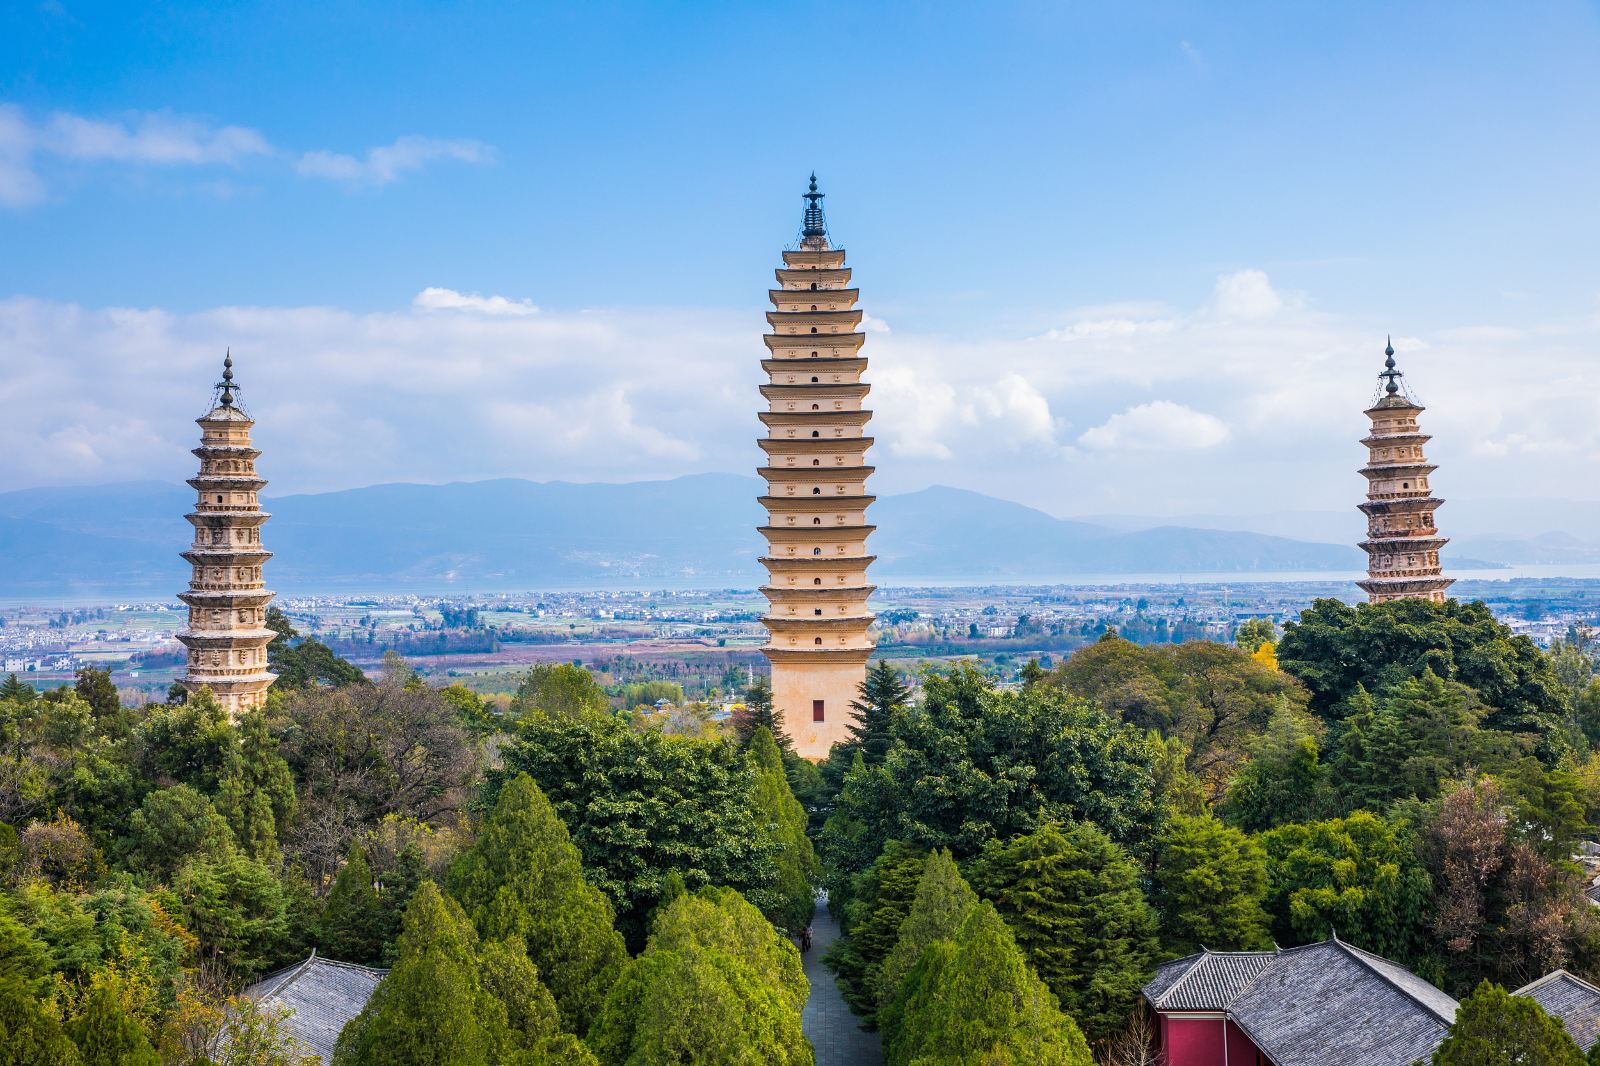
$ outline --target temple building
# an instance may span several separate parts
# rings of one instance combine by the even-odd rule
[[[1369,482],[1367,500],[1359,506],[1368,518],[1368,537],[1359,545],[1369,556],[1368,579],[1357,583],[1373,603],[1412,598],[1443,602],[1453,579],[1443,576],[1438,552],[1447,542],[1436,528],[1434,514],[1443,501],[1432,496],[1428,479],[1436,467],[1428,464],[1422,447],[1431,437],[1419,431],[1417,415],[1425,409],[1406,389],[1390,342],[1385,349],[1386,360],[1376,400],[1365,412],[1372,422],[1371,432],[1362,442],[1369,450],[1368,464],[1360,471]]]
[[[276,634],[265,626],[266,609],[274,594],[263,585],[262,567],[271,554],[261,547],[260,528],[269,516],[260,509],[259,492],[265,484],[254,468],[260,452],[252,447],[250,432],[253,422],[237,399],[230,353],[210,410],[197,421],[202,430],[201,446],[192,452],[201,460],[199,474],[187,482],[198,493],[195,511],[185,516],[194,528],[194,541],[182,557],[192,565],[190,588],[178,597],[188,606],[188,625],[177,637],[188,649],[187,671],[182,683],[192,693],[207,687],[232,718],[261,704],[275,676],[267,671],[267,646]]]
[[[864,432],[872,413],[862,407],[865,396],[862,318],[843,249],[831,246],[816,181],[812,174],[798,247],[783,253],[783,266],[776,271],[763,367],[770,381],[760,389],[769,407],[759,415],[768,432],[759,442],[767,461],[757,472],[768,484],[760,502],[769,516],[760,531],[766,538],[768,582],[762,590],[771,604],[764,620],[770,638],[762,650],[771,663],[774,706],[800,755],[821,760],[847,733],[872,647],[868,539],[874,527],[867,523],[870,438]]]

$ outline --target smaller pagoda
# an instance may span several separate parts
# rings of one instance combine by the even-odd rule
[[[261,547],[260,529],[269,516],[260,509],[259,491],[267,484],[254,469],[260,452],[252,447],[250,432],[253,422],[237,398],[230,352],[209,411],[196,421],[202,429],[201,446],[192,451],[200,460],[199,474],[187,482],[198,494],[195,510],[186,516],[194,530],[194,540],[182,557],[193,567],[189,589],[178,597],[188,606],[188,625],[177,637],[188,650],[187,672],[182,682],[191,694],[207,687],[232,719],[261,704],[275,676],[267,670],[267,646],[276,634],[265,625],[267,606],[274,594],[263,585],[262,566],[272,554]]]
[[[1399,599],[1423,599],[1441,603],[1454,579],[1443,576],[1438,552],[1448,540],[1440,535],[1433,516],[1443,501],[1432,496],[1428,478],[1437,468],[1427,462],[1423,447],[1431,438],[1419,430],[1417,416],[1425,409],[1406,388],[1403,373],[1397,370],[1392,342],[1385,346],[1386,361],[1376,398],[1365,413],[1371,421],[1371,433],[1361,441],[1369,450],[1368,464],[1360,471],[1368,481],[1367,501],[1359,506],[1368,519],[1368,537],[1359,546],[1369,555],[1368,579],[1357,583],[1374,604]]]

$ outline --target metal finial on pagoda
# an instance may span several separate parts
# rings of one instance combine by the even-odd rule
[[[813,240],[827,237],[827,228],[823,208],[820,201],[826,196],[819,192],[815,172],[809,178],[809,189],[802,197],[808,201],[803,218],[802,238]]]
[[[1395,352],[1392,343],[1392,337],[1387,337],[1386,342],[1385,354],[1386,358],[1384,371],[1380,372],[1379,377],[1385,381],[1384,391],[1389,395],[1395,395],[1401,390],[1397,380],[1404,377],[1403,373],[1396,369]]]
[[[220,392],[218,403],[224,407],[232,407],[234,403],[233,391],[239,387],[234,383],[233,364],[231,357],[231,347],[225,351],[224,368],[221,381],[215,386]]]

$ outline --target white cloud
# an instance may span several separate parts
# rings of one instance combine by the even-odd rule
[[[21,208],[42,202],[48,197],[51,169],[77,164],[113,164],[155,167],[241,167],[252,160],[277,157],[281,154],[260,131],[237,125],[215,125],[198,118],[165,111],[130,111],[107,119],[60,112],[36,120],[15,104],[0,103],[0,207]],[[381,187],[438,159],[482,164],[494,161],[494,148],[473,140],[452,140],[410,134],[358,156],[326,151],[304,152],[294,167],[300,175],[341,181],[354,186]],[[232,186],[207,182],[206,190],[231,195]]]
[[[886,334],[892,332],[889,324],[884,320],[864,312],[862,319],[861,328],[863,332],[872,333],[881,333]]]
[[[38,134],[38,149],[64,158],[83,161],[110,161],[165,165],[234,164],[249,156],[271,154],[272,148],[258,131],[238,126],[213,128],[197,120],[164,112],[148,112],[131,114],[125,122],[96,120],[58,112]]]
[[[485,297],[475,293],[467,294],[441,287],[427,287],[413,298],[412,307],[424,311],[458,311],[489,315],[502,315],[519,316],[537,314],[541,310],[529,300],[513,300],[497,295]]]
[[[384,186],[432,161],[444,159],[476,164],[494,162],[495,152],[490,146],[474,140],[448,140],[415,135],[398,137],[392,144],[370,148],[363,157],[326,151],[311,151],[301,156],[296,168],[302,175],[331,179],[355,185]]]
[[[1096,451],[1160,451],[1215,448],[1227,442],[1231,436],[1228,426],[1216,417],[1167,400],[1159,400],[1132,407],[1108,419],[1105,423],[1085,431],[1078,439],[1079,446]]]
[[[1211,307],[1213,315],[1222,321],[1250,321],[1271,318],[1285,306],[1285,298],[1274,289],[1266,273],[1255,269],[1247,269],[1219,277],[1216,282]]]

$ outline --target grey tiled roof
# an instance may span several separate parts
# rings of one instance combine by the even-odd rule
[[[1444,1037],[1458,1007],[1452,998],[1398,965],[1336,940],[1272,953],[1204,953],[1164,965],[1145,989],[1145,995],[1158,1011],[1224,1011],[1277,1066],[1405,1066],[1428,1058]]]
[[[1571,1037],[1587,1052],[1600,1038],[1600,988],[1570,974],[1563,970],[1557,970],[1513,993],[1533,999],[1548,1014],[1561,1019]]]
[[[305,1053],[318,1055],[324,1063],[331,1062],[334,1045],[343,1027],[361,1012],[377,985],[388,971],[320,958],[314,952],[307,960],[268,976],[245,990],[245,994],[262,1003],[278,1004],[291,1011],[285,1025],[303,1047]]]
[[[1275,954],[1267,952],[1242,952],[1224,953],[1207,951],[1161,966],[1144,992],[1154,1007],[1166,1010],[1220,1011],[1226,1009],[1234,1000],[1275,958]]]

